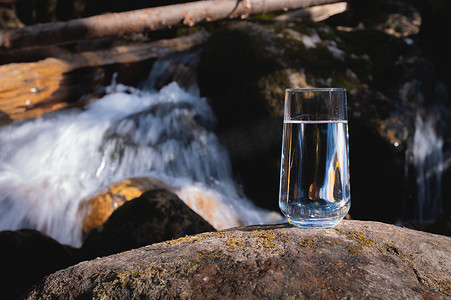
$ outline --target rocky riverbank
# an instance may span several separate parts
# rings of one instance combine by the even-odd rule
[[[218,298],[242,297],[263,298],[297,297],[301,299],[314,297],[384,297],[389,295],[394,299],[408,298],[451,297],[451,266],[448,258],[451,254],[451,238],[376,222],[345,220],[335,228],[319,230],[303,230],[286,224],[240,227],[218,232],[206,221],[192,210],[171,191],[156,188],[122,204],[103,224],[90,231],[81,248],[65,246],[39,232],[31,230],[7,231],[0,232],[0,253],[3,263],[0,285],[5,297],[13,299],[22,295],[36,283],[28,299],[68,298],[81,299],[87,297],[97,299],[114,296],[120,299],[131,299],[140,297],[173,299]]]
[[[372,221],[408,224],[414,228],[450,235],[451,184],[451,144],[449,52],[438,36],[448,21],[442,17],[450,10],[446,0],[432,0],[416,6],[403,2],[373,1],[364,8],[352,0],[347,11],[321,22],[284,14],[271,14],[238,21],[228,21],[171,33],[182,37],[155,42],[142,36],[132,40],[87,42],[63,47],[56,46],[38,57],[40,61],[27,60],[0,66],[0,126],[8,133],[26,123],[25,119],[52,112],[39,120],[52,120],[64,108],[80,108],[69,112],[75,114],[88,108],[82,107],[107,92],[105,87],[114,77],[117,83],[130,85],[122,96],[132,92],[146,76],[157,58],[159,63],[169,65],[154,82],[156,91],[175,80],[181,88],[193,90],[209,103],[217,119],[217,123],[191,111],[183,116],[184,132],[173,139],[189,144],[190,134],[186,130],[214,129],[219,139],[199,139],[201,146],[193,148],[200,157],[217,144],[228,149],[214,148],[230,154],[234,179],[240,187],[237,192],[242,199],[249,198],[258,206],[277,211],[277,202],[284,87],[345,87],[348,91],[352,206],[351,216],[362,221],[344,221],[334,229],[307,231],[285,225],[237,228],[227,231],[214,230],[247,224],[234,212],[247,209],[235,202],[219,201],[213,196],[192,193],[185,199],[181,190],[159,181],[139,178],[134,175],[121,181],[103,182],[104,190],[74,206],[83,218],[73,227],[83,232],[85,240],[81,248],[65,246],[42,233],[32,230],[0,231],[0,256],[3,262],[0,286],[5,298],[15,298],[37,283],[27,298],[160,298],[376,298],[410,299],[451,298],[450,238]],[[124,145],[138,148],[145,140],[145,132],[135,141],[133,129],[155,113],[156,106],[117,122],[106,135],[101,145],[90,153],[103,152],[106,137],[117,137],[117,147],[102,160],[88,165],[94,168],[93,177],[109,167],[108,158],[120,160]],[[60,194],[41,196],[28,186],[30,177],[5,172],[1,179],[8,179],[0,195],[2,214],[17,203],[32,202],[34,210],[51,207],[62,198]],[[44,215],[37,213],[25,218],[21,226],[35,228]],[[87,180],[83,170],[76,180],[60,177],[53,186]],[[172,169],[191,159],[193,155],[170,158]],[[46,164],[35,169],[50,173],[71,168],[64,164],[52,169]],[[19,149],[30,148],[31,153],[56,151],[45,146],[36,150],[21,142]],[[41,229],[55,232],[59,227],[48,218]],[[159,113],[164,117],[170,110],[187,109],[187,104],[166,107]],[[0,157],[8,151],[18,152],[7,143],[0,143]],[[16,171],[7,163],[27,158],[29,154],[2,162],[8,167],[0,170]],[[23,217],[24,212],[17,209],[7,216],[12,220]],[[44,180],[40,188],[46,191],[53,182]],[[216,159],[216,165],[224,169],[226,159]],[[193,60],[170,59],[188,54]],[[18,178],[19,185],[8,184],[11,177]],[[223,181],[215,180],[215,184],[228,191]],[[80,165],[70,157],[62,161]],[[14,57],[0,57],[9,63]],[[164,133],[162,141],[173,138]],[[66,211],[57,216],[64,220]],[[71,144],[62,153],[74,148]]]
[[[192,210],[176,195],[166,190],[160,189],[155,189],[144,193],[139,197],[129,201],[116,210],[102,225],[90,231],[81,248],[77,248],[62,245],[53,239],[37,231],[32,230],[0,231],[0,255],[2,262],[2,270],[0,284],[4,299],[14,299],[23,293],[34,284],[38,283],[43,277],[81,261],[117,253],[164,241],[204,232],[214,232],[215,228]]]
[[[350,221],[345,220],[335,228],[320,230],[302,230],[289,225],[253,226],[189,236],[82,263],[56,273],[46,278],[27,295],[25,299],[48,299],[57,297],[77,299],[87,298],[98,299],[113,298],[120,299],[227,299],[236,298],[259,299],[302,299],[323,298],[330,299],[352,298],[429,299],[451,299],[451,263],[449,259],[451,252],[451,238],[425,233],[376,222]]]

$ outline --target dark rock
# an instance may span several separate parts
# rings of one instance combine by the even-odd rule
[[[373,220],[378,220],[384,222],[395,222],[397,217],[401,215],[401,206],[403,197],[404,187],[402,183],[404,179],[402,159],[402,154],[396,151],[396,149],[385,140],[375,128],[371,121],[360,118],[355,118],[351,117],[349,121],[349,136],[351,187],[351,216],[356,219]]]
[[[215,230],[212,226],[193,211],[181,200],[174,194],[166,190],[156,189],[144,193],[138,198],[127,202],[114,212],[104,224],[92,230],[86,239],[81,249],[72,248],[61,244],[49,237],[35,230],[0,231],[0,256],[1,266],[0,289],[2,293],[2,299],[12,299],[17,298],[33,285],[37,283],[44,277],[58,270],[65,268],[83,260],[116,253],[154,243],[203,232],[214,232]]]
[[[17,13],[21,21],[27,25],[32,25],[32,24],[56,21],[64,21],[76,18],[90,16],[105,13],[127,11],[144,8],[188,2],[190,0],[156,0],[151,2],[143,0],[118,1],[114,0],[111,1],[103,0],[18,0],[9,2],[14,2]]]
[[[439,75],[447,84],[449,89],[451,87],[451,59],[449,54],[451,50],[451,44],[443,42],[443,32],[444,28],[449,28],[450,24],[451,6],[451,2],[444,0],[435,0],[423,1],[417,0],[413,2],[419,7],[422,19],[422,23],[420,31],[420,37],[423,44],[432,52],[430,53],[436,64]]]
[[[199,62],[199,86],[202,94],[208,98],[218,119],[218,132],[228,149],[231,156],[232,168],[246,195],[259,205],[272,210],[277,209],[279,170],[281,143],[284,88],[293,87],[323,87],[334,86],[347,88],[349,98],[351,171],[351,180],[362,178],[357,186],[351,182],[352,199],[364,202],[351,205],[351,215],[358,219],[395,221],[400,208],[388,210],[360,210],[369,204],[377,206],[381,198],[368,200],[368,190],[378,190],[385,185],[383,173],[388,168],[395,168],[394,175],[403,174],[403,153],[393,150],[393,145],[379,130],[381,122],[389,117],[396,104],[396,89],[402,79],[403,67],[396,63],[407,48],[405,42],[380,31],[372,29],[347,32],[323,24],[304,21],[300,22],[269,24],[243,23],[230,25],[212,34],[206,43]],[[383,199],[390,203],[396,203],[401,197],[403,185],[398,183]],[[375,155],[371,157],[376,163],[370,166],[364,163],[369,156],[368,151],[378,152],[382,148],[387,156]],[[374,166],[381,167],[377,172],[368,172]],[[226,85],[234,88],[223,89]],[[404,180],[402,175],[398,182]],[[371,215],[368,211],[376,213]]]
[[[85,8],[83,14],[87,16],[100,14],[106,12],[117,12],[133,10],[138,9],[168,5],[178,4],[182,3],[189,2],[189,0],[157,0],[149,2],[150,1],[140,0],[123,1],[115,0],[109,1],[105,0],[91,0],[86,2]]]
[[[18,18],[15,9],[14,5],[15,4],[6,2],[6,3],[2,2],[0,6],[0,29],[9,28],[15,28],[19,27],[23,25]]]
[[[119,207],[124,203],[139,197],[146,191],[157,189],[165,189],[171,191],[172,188],[163,182],[155,178],[147,177],[134,177],[113,183],[92,197],[80,203],[79,209],[82,213],[82,231],[83,237],[86,237],[91,230],[101,225],[109,218],[113,211]]]
[[[0,283],[1,297],[4,299],[13,299],[18,297],[34,284],[38,283],[42,278],[56,271],[67,267],[75,263],[75,261],[69,249],[60,244],[51,238],[37,231],[24,229],[16,231],[0,231],[0,262],[1,268]]]
[[[193,211],[180,199],[174,194],[166,190],[162,190],[156,189],[142,194],[139,198],[127,202],[113,212],[106,222],[89,233],[83,245],[81,250],[83,258],[86,259],[113,254],[158,242],[193,234],[215,230],[210,224]]]
[[[280,67],[275,58],[270,55],[271,53],[260,47],[265,34],[270,31],[262,27],[254,27],[251,23],[239,26],[235,25],[215,32],[207,41],[202,52],[199,63],[199,84],[202,94],[211,100],[212,107],[216,114],[221,129],[227,129],[237,124],[249,123],[270,116],[265,106],[265,99],[260,92],[258,81],[262,76],[270,74]],[[281,93],[284,87],[279,87]],[[223,88],[225,86],[234,88]],[[281,104],[282,100],[277,101]],[[239,105],[240,109],[236,109]]]
[[[421,21],[418,10],[410,4],[383,0],[373,0],[364,4],[352,1],[351,8],[341,16],[321,23],[309,21],[271,22],[248,22],[232,23],[212,33],[205,45],[199,63],[198,74],[201,94],[208,98],[218,119],[217,131],[230,153],[233,172],[237,180],[243,187],[244,193],[258,205],[273,210],[277,210],[278,182],[282,129],[282,113],[285,87],[345,87],[348,92],[348,102],[352,204],[350,214],[355,219],[389,222],[405,221],[415,219],[414,215],[405,211],[407,207],[416,209],[417,203],[427,203],[429,199],[418,199],[417,186],[428,184],[417,182],[416,168],[410,162],[413,138],[417,129],[416,119],[436,119],[435,131],[444,141],[443,152],[446,160],[451,152],[448,89],[439,77],[438,67],[419,42],[419,28]],[[443,191],[444,202],[449,202],[449,192]]]
[[[278,72],[282,67],[275,54],[265,49],[271,46],[271,42],[266,39],[267,35],[272,38],[274,34],[266,28],[248,23],[240,23],[216,31],[206,43],[200,57],[198,68],[198,80],[201,94],[208,98],[218,121],[217,131],[220,137],[227,147],[232,159],[232,166],[236,179],[242,186],[247,196],[263,207],[272,210],[276,209],[277,200],[279,159],[282,131],[282,125],[280,117],[283,106],[283,88],[289,86],[288,76],[282,71]]]
[[[157,299],[358,299],[366,298],[377,299],[451,299],[451,238],[420,232],[381,223],[344,220],[335,228],[320,230],[302,230],[288,225],[254,226],[234,229],[227,231],[200,234],[148,246],[120,254],[85,262],[50,275],[28,295],[27,299],[69,298],[74,299],[95,298],[134,299],[138,298]]]

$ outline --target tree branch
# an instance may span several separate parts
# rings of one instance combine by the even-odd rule
[[[239,0],[206,0],[173,5],[143,9],[118,13],[113,13],[71,20],[66,22],[58,22],[41,24],[15,29],[8,29],[0,31],[0,49],[6,50],[39,45],[43,46],[79,40],[107,37],[116,37],[135,32],[146,32],[170,28],[176,26],[193,26],[200,23],[236,18],[245,18],[252,15],[278,11],[285,11],[339,2],[343,0]]]

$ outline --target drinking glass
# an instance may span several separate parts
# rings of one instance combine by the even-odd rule
[[[279,207],[290,223],[296,226],[304,228],[323,228],[335,226],[345,217],[350,207],[350,181],[348,151],[348,130],[346,90],[342,88],[297,88],[285,90],[285,98],[284,112],[279,199]]]

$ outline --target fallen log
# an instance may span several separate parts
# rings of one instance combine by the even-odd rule
[[[158,7],[137,10],[133,11],[100,15],[72,20],[65,22],[58,22],[41,24],[15,29],[7,29],[0,32],[0,49],[6,50],[32,46],[57,44],[71,41],[91,39],[103,37],[120,37],[132,32],[146,32],[160,30],[178,26],[193,26],[200,23],[216,21],[225,19],[242,18],[252,15],[278,11],[285,11],[339,2],[343,0],[208,0]]]
[[[306,18],[310,19],[317,22],[324,20],[334,15],[344,12],[347,8],[347,2],[344,1],[336,3],[317,6],[307,8],[290,12],[273,18],[278,21],[299,20]]]
[[[118,46],[106,50],[90,51],[78,53],[65,53],[36,62],[22,63],[14,63],[0,66],[0,126],[19,120],[39,117],[46,113],[66,108],[74,107],[86,104],[90,99],[89,95],[96,91],[98,87],[108,84],[112,73],[120,69],[122,73],[126,73],[129,80],[139,75],[137,69],[146,77],[152,61],[170,52],[187,50],[205,41],[208,35],[204,30],[193,35],[132,46]],[[84,100],[79,99],[84,95]],[[134,78],[138,80],[143,78]]]

